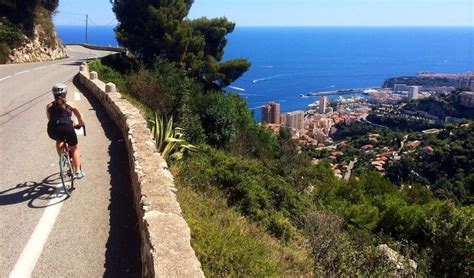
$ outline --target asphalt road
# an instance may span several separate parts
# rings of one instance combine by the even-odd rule
[[[130,181],[127,157],[121,134],[94,98],[88,95],[73,78],[83,60],[108,55],[109,52],[91,50],[77,46],[68,46],[70,58],[58,61],[24,64],[0,65],[0,277],[102,277],[139,277],[141,268],[139,254],[139,242],[136,217],[131,202]],[[51,87],[58,82],[66,83],[69,88],[68,100],[76,102],[85,119],[88,136],[78,135],[85,178],[76,182],[76,189],[70,199],[65,197],[59,185],[58,160],[53,141],[47,136],[45,106],[52,100]]]

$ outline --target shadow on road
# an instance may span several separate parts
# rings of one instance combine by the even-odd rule
[[[81,59],[76,61],[60,64],[62,65],[73,66],[79,67],[78,66],[82,65],[83,62],[87,61],[87,59]]]
[[[104,277],[141,277],[140,241],[138,227],[138,222],[132,199],[132,192],[129,171],[128,156],[121,132],[114,124],[101,105],[94,97],[87,93],[87,90],[81,85],[77,76],[73,81],[74,85],[80,90],[91,104],[102,127],[105,132],[106,137],[111,141],[108,151],[110,158],[108,165],[108,170],[111,176],[111,180],[110,203],[109,207],[110,215],[110,225],[109,236],[106,246],[106,256]]]
[[[38,182],[33,181],[29,181],[18,184],[7,190],[0,192],[0,206],[11,205],[26,202],[29,208],[43,208],[57,204],[67,199],[65,193],[60,185],[61,183],[59,173],[55,173]],[[58,201],[50,202],[52,200],[56,200]]]

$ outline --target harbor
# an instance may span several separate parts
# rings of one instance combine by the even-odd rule
[[[327,91],[313,92],[308,93],[305,95],[300,95],[303,97],[313,97],[331,95],[335,95],[350,94],[359,93],[370,94],[370,92],[376,91],[382,88],[378,87],[371,87],[369,88],[360,88],[344,89]]]

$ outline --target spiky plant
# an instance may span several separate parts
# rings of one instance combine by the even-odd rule
[[[173,116],[168,119],[164,116],[159,116],[155,111],[155,117],[152,123],[152,133],[156,148],[163,158],[168,159],[179,160],[183,158],[185,152],[190,151],[192,152],[200,150],[196,146],[187,143],[184,137],[183,129],[178,127],[173,128]]]

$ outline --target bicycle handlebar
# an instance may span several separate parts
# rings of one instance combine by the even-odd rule
[[[79,125],[75,125],[74,128],[77,129],[83,128],[84,134],[85,137],[86,135],[86,128],[85,124],[81,125],[77,124]]]

